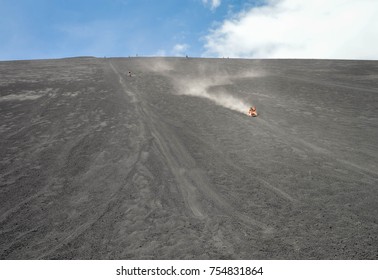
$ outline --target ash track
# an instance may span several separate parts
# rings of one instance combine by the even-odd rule
[[[378,63],[369,61],[160,59],[156,58],[108,59],[73,59],[0,63],[1,123],[0,255],[2,259],[66,259],[223,259],[377,259],[378,232],[377,147],[377,95]],[[223,107],[217,101],[223,96],[223,100],[238,100],[240,104],[255,104],[261,115],[257,118],[249,118],[240,112]]]

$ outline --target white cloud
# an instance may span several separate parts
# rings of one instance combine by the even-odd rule
[[[172,55],[179,56],[184,56],[186,51],[188,50],[189,46],[186,44],[176,44],[173,48],[172,53],[174,54]]]
[[[362,0],[358,1],[350,0],[268,0],[265,6],[255,7],[240,13],[233,18],[226,20],[206,36],[205,56],[253,57],[266,58],[335,58],[358,59],[378,59],[378,0]]]
[[[215,10],[216,8],[220,6],[221,2],[221,0],[202,0],[203,4],[206,5],[210,5],[211,10]]]

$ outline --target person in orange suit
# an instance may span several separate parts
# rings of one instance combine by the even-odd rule
[[[256,117],[257,115],[256,107],[254,106],[250,107],[250,108],[248,112],[248,115],[252,117]]]

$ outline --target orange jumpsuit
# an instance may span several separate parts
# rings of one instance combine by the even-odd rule
[[[251,107],[248,112],[249,117],[250,116],[255,117],[257,116],[256,108],[255,107]]]

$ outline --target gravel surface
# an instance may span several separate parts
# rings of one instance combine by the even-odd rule
[[[0,62],[0,259],[378,259],[378,61],[200,59],[188,58],[100,58],[83,57],[68,59]],[[258,117],[252,118],[245,115],[252,104],[257,107]]]

